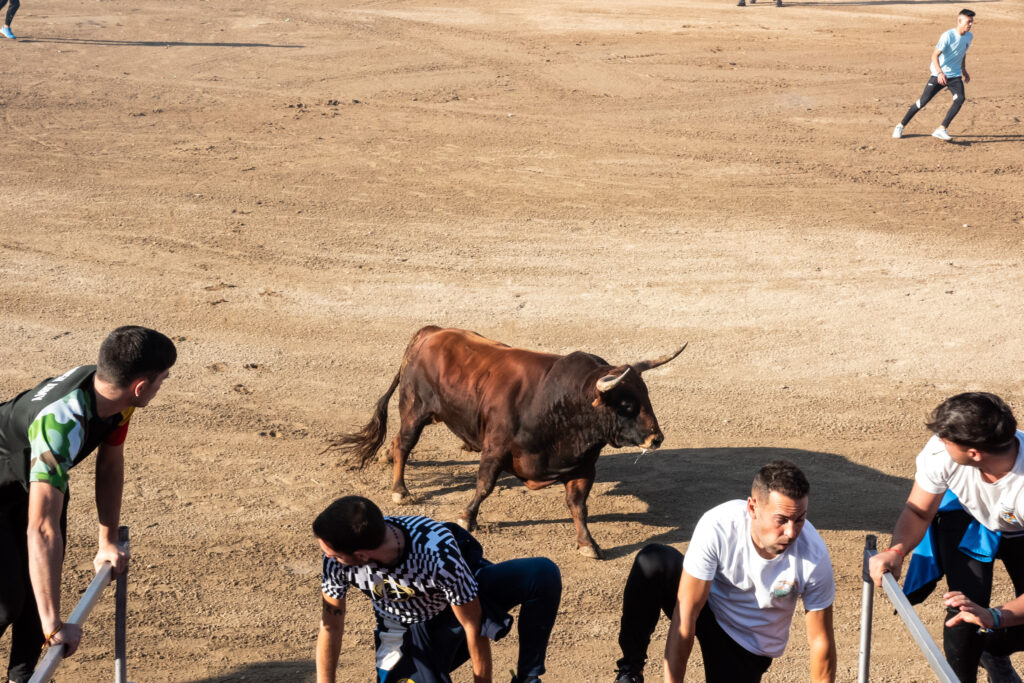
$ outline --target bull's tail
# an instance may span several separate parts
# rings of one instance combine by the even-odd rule
[[[387,418],[389,401],[400,381],[405,364],[404,359],[402,366],[396,374],[390,387],[378,401],[373,415],[369,422],[356,432],[341,435],[331,442],[323,452],[334,450],[339,450],[344,454],[353,456],[357,467],[362,468],[374,458],[384,441],[387,433]]]
[[[341,435],[331,442],[321,453],[338,449],[345,455],[353,455],[357,467],[362,468],[374,458],[386,438],[388,406],[392,395],[398,386],[408,363],[410,353],[414,345],[419,339],[440,329],[433,326],[426,326],[415,333],[407,346],[403,355],[400,367],[387,391],[378,401],[372,419],[357,432]]]

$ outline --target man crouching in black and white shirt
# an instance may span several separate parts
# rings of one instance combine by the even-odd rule
[[[395,683],[409,678],[417,683],[450,683],[450,672],[471,659],[475,683],[491,683],[492,671],[489,639],[497,641],[509,632],[513,619],[507,611],[521,604],[518,630],[520,641],[518,668],[512,683],[536,682],[544,672],[546,650],[562,594],[559,568],[547,558],[519,559],[493,564],[484,559],[481,545],[462,528],[420,516],[384,516],[374,503],[360,496],[346,496],[335,501],[314,520],[313,529],[323,551],[322,615],[316,651],[317,683],[334,683],[343,635],[348,585],[353,585],[371,599],[377,620],[375,631],[376,663],[379,683]]]

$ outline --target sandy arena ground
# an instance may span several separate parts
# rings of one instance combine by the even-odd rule
[[[312,681],[320,557],[308,527],[315,514],[341,493],[364,493],[390,511],[453,519],[471,495],[476,463],[442,427],[427,431],[408,472],[421,503],[397,510],[383,465],[354,472],[323,449],[334,434],[361,425],[392,377],[409,336],[425,323],[467,327],[510,344],[559,352],[586,349],[614,362],[638,361],[691,342],[681,358],[645,376],[667,440],[662,450],[637,459],[637,449],[605,450],[590,505],[593,533],[609,555],[602,563],[578,557],[561,487],[532,492],[506,478],[481,509],[481,540],[491,560],[545,553],[561,566],[566,590],[549,654],[549,681],[611,681],[621,588],[634,552],[652,540],[684,548],[699,514],[720,501],[745,496],[755,468],[780,455],[804,466],[813,485],[810,515],[831,548],[838,586],[836,613],[840,681],[855,680],[859,621],[861,552],[866,532],[887,536],[911,484],[926,413],[945,396],[976,388],[1000,393],[1024,416],[1022,261],[1024,136],[1022,0],[972,2],[978,13],[966,105],[952,127],[953,145],[929,137],[950,102],[941,94],[895,141],[890,130],[925,84],[930,51],[961,5],[931,0],[813,0],[735,8],[730,0],[572,2],[523,0],[312,2],[25,1],[13,25],[21,40],[0,43],[0,133],[0,398],[92,360],[105,332],[128,321],[157,327],[177,340],[180,360],[157,400],[132,422],[123,519],[133,530],[128,675],[137,682]],[[64,598],[66,615],[90,579],[95,533],[91,462],[75,470]],[[882,597],[875,616],[875,681],[928,681],[934,677]],[[59,681],[108,681],[112,667],[112,596],[93,613],[82,648],[59,672]],[[371,606],[360,596],[351,602],[340,681],[371,682]],[[799,609],[788,650],[770,669],[768,682],[807,680],[807,646]],[[495,647],[495,672],[506,672],[514,662],[515,636]],[[651,648],[650,680],[658,680],[665,622]],[[940,632],[936,597],[919,609],[934,633]],[[1009,598],[1008,582],[1000,572],[996,600]]]

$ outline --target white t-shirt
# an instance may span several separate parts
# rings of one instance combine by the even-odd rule
[[[732,500],[707,511],[697,524],[684,559],[684,570],[694,578],[711,582],[709,603],[717,622],[730,637],[747,650],[756,654],[775,658],[784,653],[798,596],[802,597],[806,611],[824,610],[833,603],[835,592],[834,576],[827,547],[813,525],[807,521],[796,541],[777,557],[767,561],[759,555],[752,541],[746,500]]]
[[[1018,442],[1018,455],[1011,471],[993,483],[984,482],[979,468],[955,464],[939,436],[933,436],[917,457],[915,481],[925,491],[932,494],[942,494],[948,489],[952,490],[966,510],[979,522],[992,531],[1011,533],[1024,532],[1024,432],[1017,430],[1016,435]]]

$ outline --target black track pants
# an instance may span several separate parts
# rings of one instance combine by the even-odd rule
[[[9,27],[20,6],[20,0],[9,0],[9,5],[4,24]],[[8,2],[8,0],[0,0],[0,11]]]
[[[683,568],[683,555],[673,548],[658,544],[652,544],[643,548],[635,559],[624,590],[619,642],[624,657],[617,662],[620,671],[642,673],[651,637],[661,613],[671,619],[677,600],[678,588]],[[738,644],[721,628],[709,606],[705,604],[697,619],[696,636],[701,649],[705,666],[705,678],[708,683],[757,683],[772,663],[772,658],[750,652]]]
[[[25,683],[30,679],[44,643],[44,637],[29,574],[27,540],[28,518],[28,494],[16,483],[0,487],[0,637],[11,627],[11,642],[8,673],[8,679],[17,683]],[[69,494],[64,496],[64,506],[61,518],[61,532],[66,544],[66,520]]]
[[[940,562],[945,571],[949,591],[960,591],[977,604],[986,607],[990,606],[994,562],[980,562],[963,553],[958,546],[973,518],[963,510],[938,512],[934,527]],[[997,630],[998,638],[991,638],[991,643],[986,642],[987,638],[978,632],[978,626],[962,623],[952,627],[943,627],[943,645],[947,660],[962,683],[975,683],[982,650],[987,648],[995,654],[1007,654],[1012,642],[1024,640],[1016,629]],[[1015,595],[1024,594],[1024,537],[1005,538],[1001,540],[997,557],[1002,560],[1013,584]],[[947,608],[947,620],[960,610]]]
[[[952,93],[953,101],[942,122],[942,127],[948,127],[963,105],[965,98],[965,91],[962,77],[948,78],[945,86],[939,83],[937,77],[932,76],[929,80],[920,98],[909,108],[900,124],[906,126],[918,111],[922,109],[941,89],[946,88]]]

